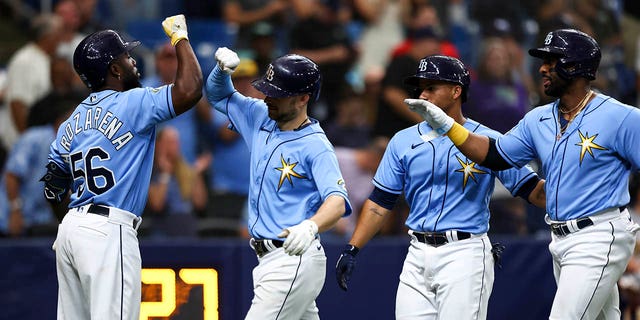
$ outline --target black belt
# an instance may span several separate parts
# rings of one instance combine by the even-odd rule
[[[555,235],[560,236],[564,236],[569,234],[572,233],[572,232],[567,225],[567,223],[558,223],[556,224],[551,224],[551,230]],[[593,221],[588,217],[584,217],[577,220],[576,221],[577,231],[586,227],[594,225]]]
[[[576,231],[580,230],[586,227],[594,225],[594,222],[588,217],[584,217],[576,220],[576,224],[577,230],[573,231],[570,230],[566,223],[559,223],[551,224],[551,230],[555,235],[560,236],[564,236]],[[621,213],[626,209],[626,205],[618,208]]]
[[[110,208],[99,205],[94,204],[90,204],[87,210],[88,214],[89,213],[95,214],[107,217],[109,217],[109,209]]]
[[[108,218],[109,216],[109,208],[101,205],[91,204],[90,204],[87,210],[88,213],[94,214],[106,217]],[[135,229],[136,229],[136,223],[138,222],[138,218],[132,220],[131,226]]]
[[[280,240],[259,239],[255,239],[252,241],[253,245],[252,247],[258,256],[258,257],[262,257],[269,252],[277,248],[279,248],[283,246],[284,241]]]
[[[449,240],[446,235],[446,232],[427,232],[423,233],[417,232],[412,232],[419,242],[427,244],[433,246],[440,246],[449,243]],[[456,235],[458,240],[462,240],[471,238],[471,233],[460,231],[451,231]]]

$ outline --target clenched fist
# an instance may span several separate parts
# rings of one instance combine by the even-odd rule
[[[177,15],[165,18],[162,24],[164,31],[171,39],[171,43],[174,47],[180,40],[184,39],[188,40],[188,35],[186,21],[184,15],[180,14],[181,15]]]
[[[216,50],[215,57],[218,63],[220,69],[229,74],[233,73],[240,62],[240,60],[237,53],[225,47],[221,47]]]

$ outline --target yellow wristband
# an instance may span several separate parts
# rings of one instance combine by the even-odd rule
[[[469,135],[469,131],[461,125],[458,123],[454,123],[450,130],[447,133],[447,135],[454,144],[454,145],[459,146],[464,143],[467,139]]]

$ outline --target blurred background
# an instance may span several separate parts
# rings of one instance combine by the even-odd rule
[[[41,196],[41,184],[37,181],[43,174],[49,145],[54,139],[56,128],[88,93],[72,67],[73,50],[85,35],[108,27],[120,31],[127,40],[140,40],[143,44],[133,52],[145,86],[156,87],[173,82],[177,63],[175,53],[160,25],[165,16],[185,13],[191,42],[206,77],[215,64],[214,51],[223,45],[238,51],[242,62],[233,76],[234,85],[243,95],[262,97],[249,84],[263,73],[272,59],[286,53],[301,53],[319,64],[324,80],[320,100],[310,107],[310,114],[320,121],[335,148],[354,209],[354,215],[341,220],[336,228],[322,235],[328,256],[327,280],[318,302],[323,319],[392,319],[398,277],[408,241],[404,224],[408,208],[400,202],[383,230],[364,251],[349,295],[337,290],[332,269],[340,247],[350,238],[361,206],[372,189],[371,180],[388,141],[394,133],[420,120],[407,114],[402,100],[412,93],[402,85],[402,78],[415,73],[419,59],[429,54],[445,54],[462,59],[473,75],[468,100],[463,106],[464,114],[504,134],[528,111],[551,100],[542,93],[537,62],[527,54],[527,49],[540,45],[549,30],[574,27],[591,35],[599,42],[603,56],[594,88],[627,104],[639,106],[640,38],[640,2],[629,0],[219,0],[0,0],[0,262],[0,306],[10,311],[6,318],[35,319],[54,318],[56,289],[54,257],[50,247],[56,233],[58,212],[51,209]],[[224,319],[241,319],[251,299],[251,268],[257,263],[248,244],[245,223],[249,173],[248,147],[228,127],[228,119],[203,100],[192,110],[160,126],[148,200],[139,232],[144,268],[174,279],[177,289],[173,309],[142,304],[158,318],[195,319],[214,315]],[[543,220],[544,211],[512,197],[498,183],[491,204],[490,237],[507,245],[503,269],[498,270],[490,307],[490,319],[539,319],[547,317],[555,289],[548,250],[549,230]],[[625,319],[636,319],[640,284],[635,257],[620,284]],[[202,301],[206,285],[181,281],[181,269],[195,268],[204,275],[216,274],[215,306]],[[145,284],[143,301],[166,301],[158,294],[166,284]],[[638,178],[632,174],[630,185],[633,215],[638,195]],[[32,307],[32,297],[45,302],[46,317]],[[14,204],[16,198],[22,199],[20,208]],[[332,310],[336,304],[348,310]]]

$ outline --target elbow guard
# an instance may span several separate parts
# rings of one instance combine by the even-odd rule
[[[39,180],[44,182],[44,195],[47,200],[48,201],[54,204],[59,204],[65,199],[70,187],[72,179],[69,173],[67,173],[54,162],[49,162],[47,165],[47,173]]]
[[[511,168],[513,166],[504,160],[504,159],[498,152],[496,145],[496,140],[490,137],[489,138],[489,148],[486,156],[484,161],[479,165],[481,165],[490,169],[499,171]]]

